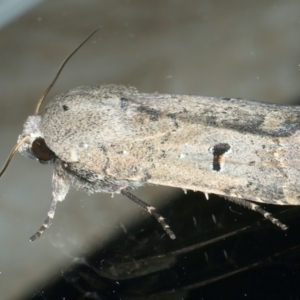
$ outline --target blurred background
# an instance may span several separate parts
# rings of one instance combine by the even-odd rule
[[[80,85],[97,85],[108,83],[132,85],[142,92],[178,93],[242,98],[274,103],[299,104],[300,86],[300,2],[296,0],[247,1],[227,0],[185,1],[181,0],[143,1],[118,0],[114,1],[82,0],[21,1],[1,0],[0,5],[0,135],[1,139],[0,160],[4,163],[19,134],[28,115],[33,114],[38,99],[50,83],[63,59],[95,28],[102,27],[69,62],[47,98],[46,103],[55,95]],[[44,286],[55,277],[60,276],[67,270],[79,250],[88,253],[106,245],[118,235],[127,233],[131,228],[150,217],[124,197],[99,194],[89,196],[84,193],[71,191],[64,202],[59,203],[53,224],[40,239],[33,243],[29,243],[29,237],[37,231],[46,217],[51,197],[51,167],[41,165],[17,154],[0,182],[0,287],[1,299],[23,299],[24,295],[30,299],[42,294]],[[183,191],[162,187],[146,187],[134,193],[152,205],[169,204],[176,195],[181,195]],[[204,209],[207,202],[203,202]]]

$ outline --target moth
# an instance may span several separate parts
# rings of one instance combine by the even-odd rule
[[[18,151],[23,155],[37,160],[42,164],[53,164],[52,191],[52,200],[46,220],[37,233],[29,240],[34,241],[48,228],[54,216],[57,202],[64,200],[71,186],[89,193],[120,193],[127,197],[156,218],[171,239],[175,239],[175,235],[163,218],[154,208],[132,194],[131,190],[147,184],[162,185],[203,192],[207,195],[217,194],[258,212],[282,229],[288,228],[254,202],[282,205],[300,205],[300,162],[298,156],[300,148],[300,108],[268,104],[240,99],[152,93],[150,94],[139,93],[135,88],[118,85],[86,86],[78,87],[58,95],[40,113],[40,106],[68,60],[97,30],[95,30],[64,61],[54,79],[39,101],[34,115],[28,117],[23,130],[0,175],[3,174],[14,154]]]

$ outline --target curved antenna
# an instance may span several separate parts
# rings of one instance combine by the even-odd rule
[[[18,150],[24,142],[28,139],[29,139],[29,137],[31,136],[27,135],[25,136],[15,145],[6,161],[6,162],[3,167],[0,173],[0,177],[2,176],[10,163],[13,157]]]
[[[69,60],[81,47],[88,39],[100,29],[100,27],[99,27],[96,29],[88,35],[86,39],[70,53],[62,63],[58,70],[58,71],[54,78],[39,100],[35,110],[35,114],[38,114],[41,106],[44,100],[48,93],[51,89],[55,83],[60,74],[63,69],[65,65]]]

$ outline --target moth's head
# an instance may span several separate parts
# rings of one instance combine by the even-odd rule
[[[63,62],[59,68],[57,73],[52,81],[39,100],[36,107],[34,116],[30,116],[25,123],[23,133],[19,136],[17,144],[13,148],[6,162],[3,167],[0,171],[0,177],[3,175],[16,152],[19,151],[23,155],[37,160],[42,163],[46,163],[53,162],[55,158],[55,155],[46,144],[42,133],[40,130],[41,117],[39,114],[40,108],[46,96],[52,87],[55,83],[59,75],[67,62],[86,41],[95,33],[100,29],[100,27],[95,30],[78,46],[75,49]]]
[[[23,133],[18,137],[18,144],[24,137],[28,137],[21,145],[18,150],[22,155],[35,159],[42,163],[49,163],[53,161],[55,157],[54,153],[50,149],[46,144],[42,132],[40,131],[41,115],[35,115],[33,116],[29,116],[27,120],[24,125]]]

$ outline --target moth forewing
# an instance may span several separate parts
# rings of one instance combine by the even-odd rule
[[[118,188],[133,187],[148,183],[178,187],[226,196],[241,198],[264,203],[299,205],[299,180],[298,159],[295,154],[299,151],[299,108],[273,105],[237,99],[230,99],[194,96],[153,94],[139,94],[136,89],[113,85],[106,85],[98,87],[80,87],[59,96],[49,105],[42,116],[41,127],[46,143],[55,154],[70,165],[80,165],[108,181],[112,180]]]

